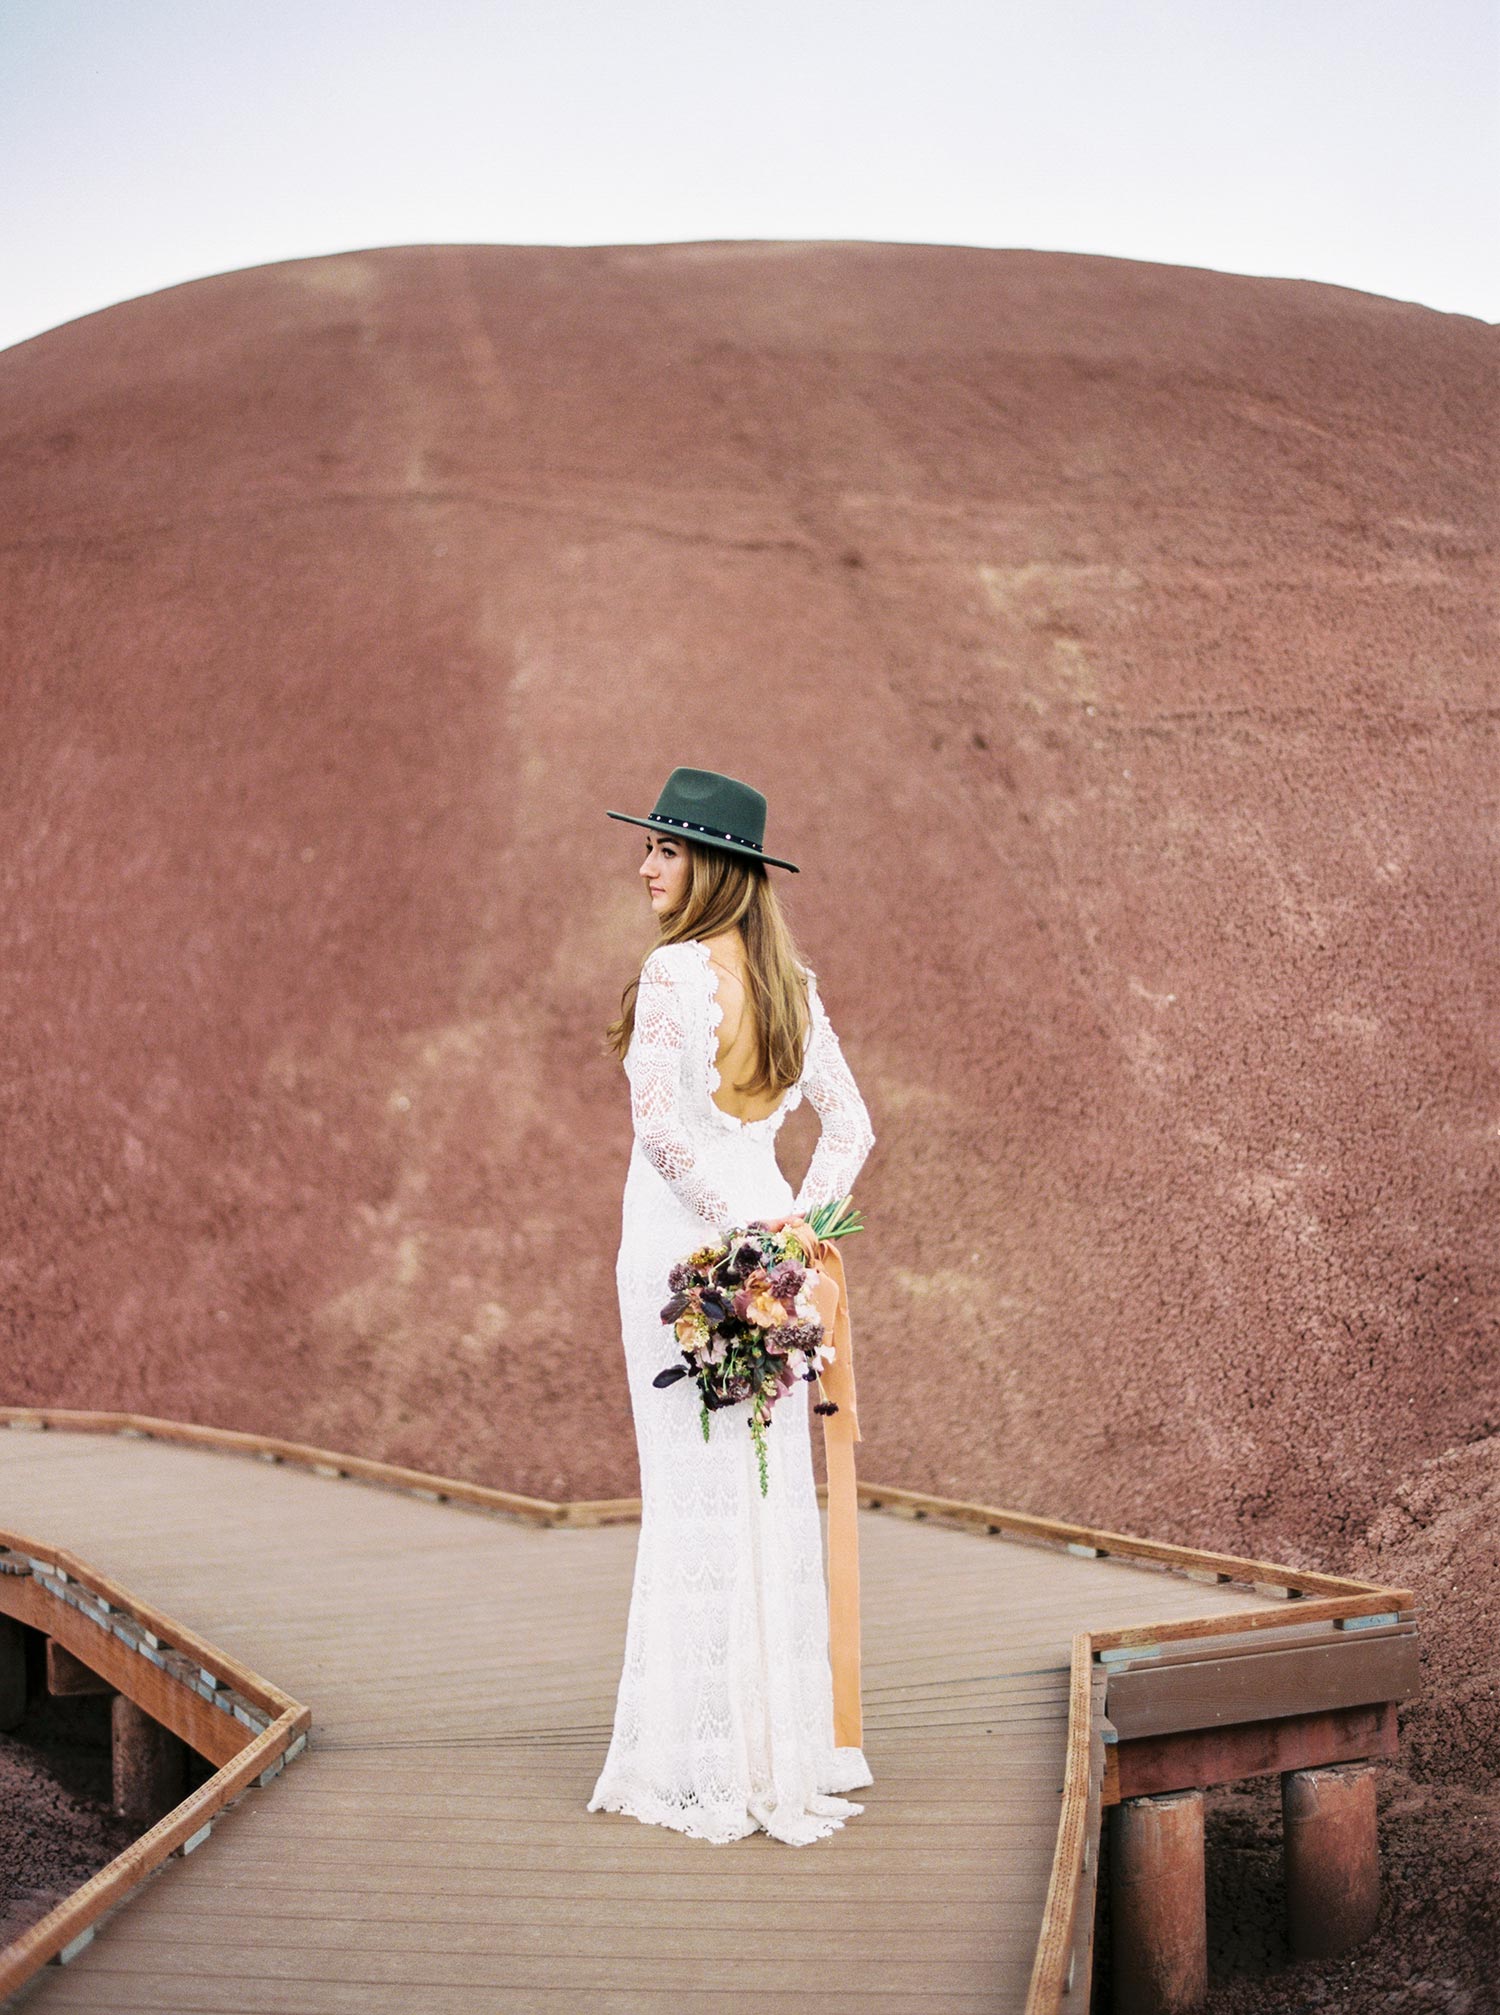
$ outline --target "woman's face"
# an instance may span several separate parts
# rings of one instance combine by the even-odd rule
[[[640,872],[646,882],[653,911],[659,917],[676,909],[686,894],[689,870],[689,863],[686,844],[668,835],[646,828],[646,849]]]

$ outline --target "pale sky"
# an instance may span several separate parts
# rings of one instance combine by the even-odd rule
[[[729,239],[873,240],[1061,250],[1332,283],[1500,322],[1500,0],[656,0],[0,0],[0,346],[122,299],[219,271],[354,248],[432,242],[588,245]]]

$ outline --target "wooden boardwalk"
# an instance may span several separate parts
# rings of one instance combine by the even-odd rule
[[[722,2015],[730,1992],[791,2015],[814,2002],[828,2015],[990,2015],[1025,2007],[1059,1834],[1072,1640],[1076,1631],[1289,1606],[1276,1596],[867,1509],[860,1511],[865,1749],[875,1776],[861,1815],[810,1847],[791,1848],[760,1833],[721,1847],[585,1807],[609,1738],[638,1529],[633,1523],[548,1527],[209,1448],[58,1430],[0,1434],[0,1524],[70,1550],[312,1708],[311,1735],[297,1760],[219,1815],[204,1848],[166,1861],[65,1966],[46,1966],[14,1998],[29,2011],[291,2015],[479,2015],[483,2012]]]

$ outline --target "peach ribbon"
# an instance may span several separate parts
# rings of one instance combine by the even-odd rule
[[[839,1746],[862,1746],[858,1538],[854,1443],[861,1439],[857,1418],[847,1286],[840,1252],[835,1241],[817,1240],[803,1222],[798,1237],[807,1247],[817,1272],[811,1292],[836,1355],[823,1369],[818,1380],[823,1396],[837,1404],[838,1412],[822,1416],[828,1489],[830,1663],[832,1668],[835,1744]]]

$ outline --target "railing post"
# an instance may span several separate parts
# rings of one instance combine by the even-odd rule
[[[1185,1791],[1127,1799],[1111,1808],[1110,1873],[1113,2002],[1116,2015],[1194,2015],[1208,1995],[1203,1796],[1200,1790]]]
[[[1370,1935],[1378,1915],[1380,1886],[1374,1763],[1357,1762],[1333,1766],[1288,1771],[1281,1773],[1285,1883],[1291,1949],[1297,1957],[1334,1957]]]
[[[147,1831],[186,1795],[186,1746],[179,1737],[156,1721],[125,1694],[116,1693],[111,1702],[113,1802],[116,1813]]]

